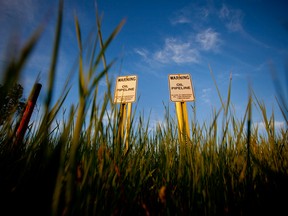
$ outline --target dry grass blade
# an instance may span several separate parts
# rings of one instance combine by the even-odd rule
[[[103,42],[101,28],[101,19],[99,16],[99,14],[97,8],[96,9],[96,18],[98,33],[99,41],[101,49],[102,54],[98,56],[101,57],[101,58],[103,62],[104,68],[107,66],[105,54],[106,49],[111,42],[116,36],[118,34],[125,23],[125,20],[122,20],[118,26],[115,29],[105,43]],[[106,82],[108,90],[109,92],[111,88],[109,80],[107,73],[106,76]],[[100,58],[98,58],[95,63],[95,65],[98,65],[98,63],[100,60]],[[110,101],[110,103],[112,103],[112,99],[113,98],[109,97]],[[107,95],[111,95],[110,93]]]
[[[63,7],[64,3],[63,0],[60,0],[59,3],[58,14],[58,18],[57,22],[53,48],[51,64],[50,65],[48,81],[47,86],[47,96],[45,102],[46,109],[45,113],[49,114],[48,113],[48,112],[52,98],[53,88],[55,77],[56,71],[56,67],[58,59],[59,50],[61,34],[62,25],[63,13]]]
[[[219,108],[212,108],[212,122],[200,124],[196,120],[196,110],[194,114],[193,138],[181,147],[177,136],[177,120],[171,114],[168,106],[164,105],[165,115],[163,120],[154,126],[151,111],[147,117],[142,113],[138,116],[134,110],[128,137],[129,147],[126,154],[118,136],[120,129],[121,110],[114,104],[109,104],[111,97],[110,81],[106,79],[108,89],[98,88],[105,76],[107,78],[114,61],[106,63],[105,55],[108,47],[121,29],[123,22],[103,41],[99,16],[97,14],[97,31],[93,40],[83,41],[78,17],[74,17],[79,53],[77,57],[79,88],[79,97],[76,105],[70,105],[68,117],[65,110],[61,121],[56,118],[66,99],[69,91],[64,90],[53,107],[51,101],[53,94],[48,92],[44,117],[40,122],[42,126],[35,129],[35,133],[26,134],[27,147],[16,153],[9,148],[13,135],[13,123],[9,122],[4,127],[0,125],[0,200],[2,211],[14,215],[22,214],[63,216],[82,215],[139,215],[143,214],[160,215],[243,215],[256,213],[262,215],[269,213],[278,214],[287,211],[285,197],[288,192],[288,153],[287,130],[283,128],[276,134],[276,114],[268,118],[265,104],[255,96],[249,88],[249,99],[243,119],[238,122],[238,117],[232,109],[231,78],[225,103],[222,97],[210,67],[210,71],[221,102]],[[55,90],[56,65],[59,55],[63,1],[59,2],[58,24],[57,23],[48,84],[51,91]],[[258,128],[252,129],[252,109],[255,105],[260,110],[266,129],[264,136],[258,135]],[[33,50],[33,43],[38,42],[33,39],[29,49]],[[282,104],[281,99],[277,96],[278,104]],[[279,108],[285,113],[285,105]],[[29,54],[22,54],[27,58],[22,64],[28,59]],[[223,114],[223,122],[218,120]],[[221,135],[217,130],[222,127]],[[91,47],[88,42],[94,42]],[[50,131],[51,125],[55,125]]]
[[[215,78],[213,74],[213,70],[211,68],[209,64],[210,75],[211,74],[213,80],[216,87],[217,92],[222,106],[225,111],[225,106],[223,100],[219,89]]]
[[[12,59],[7,66],[4,73],[3,80],[4,94],[9,91],[9,88],[15,84],[18,80],[23,68],[25,64],[28,60],[40,37],[43,31],[44,27],[45,26],[41,25],[38,28],[24,45],[20,52],[18,59],[14,59],[14,58],[15,57],[11,56]]]

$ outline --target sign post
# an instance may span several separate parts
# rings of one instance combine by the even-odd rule
[[[131,119],[132,103],[135,102],[136,98],[137,80],[137,76],[135,75],[131,75],[129,76],[121,76],[117,77],[114,95],[114,103],[120,103],[120,115],[119,126],[118,135],[122,141],[123,141],[125,137],[125,150],[127,151],[129,146],[128,139],[129,139],[129,135],[131,124]]]
[[[176,112],[178,123],[178,133],[180,141],[181,142],[186,142],[186,136],[189,140],[190,138],[190,129],[189,125],[187,107],[186,102],[189,101],[193,101],[195,100],[194,93],[192,85],[192,80],[190,74],[172,74],[170,76],[169,74],[169,79],[170,101],[175,102]]]

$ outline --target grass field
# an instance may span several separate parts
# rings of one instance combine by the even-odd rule
[[[105,51],[125,23],[120,23],[106,40],[102,40],[100,19],[97,20],[98,32],[90,46],[98,48],[89,54],[90,67],[84,70],[84,53],[87,57],[81,38],[81,26],[75,16],[75,27],[78,40],[79,54],[78,66],[79,76],[79,92],[78,105],[64,108],[70,114],[60,124],[57,120],[70,89],[68,85],[54,105],[51,101],[54,86],[61,34],[62,8],[60,4],[50,69],[48,80],[46,84],[49,90],[46,96],[43,115],[39,119],[39,124],[28,130],[22,142],[15,143],[15,132],[17,128],[17,119],[12,118],[0,127],[0,215],[128,215],[248,215],[257,214],[284,215],[288,213],[287,199],[288,189],[288,149],[287,110],[285,110],[285,101],[279,101],[279,106],[286,121],[284,128],[277,130],[274,124],[274,115],[267,116],[265,105],[251,92],[244,117],[238,120],[231,106],[230,92],[231,86],[227,90],[227,97],[221,107],[216,110],[212,121],[201,125],[195,121],[191,122],[191,138],[182,143],[178,138],[177,120],[171,115],[169,107],[165,107],[165,124],[158,125],[150,132],[149,120],[140,115],[133,115],[128,139],[129,147],[126,152],[124,141],[119,134],[120,111],[118,106],[112,103],[111,84],[109,78],[109,70],[113,63],[106,63]],[[6,67],[3,83],[8,87],[12,83],[17,83],[24,66],[27,61],[41,34],[40,28],[25,45],[17,59],[11,59],[11,63]],[[260,133],[258,128],[252,126],[252,111],[255,106],[261,111],[266,132]],[[104,93],[97,91],[100,80],[106,80],[108,90]],[[110,114],[108,120],[105,117],[108,105]],[[105,94],[104,100],[99,100],[101,94]],[[224,101],[222,97],[219,93],[219,100]],[[217,123],[221,115],[221,124]]]

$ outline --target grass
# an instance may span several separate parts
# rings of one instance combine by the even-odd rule
[[[103,41],[101,30],[101,18],[97,15],[96,23],[98,30],[95,41],[91,42],[93,49],[89,52],[88,69],[84,69],[85,60],[83,56],[87,56],[87,51],[81,38],[81,27],[75,15],[75,29],[78,40],[79,54],[78,64],[79,90],[78,104],[65,108],[69,114],[61,123],[56,120],[69,92],[68,83],[55,105],[51,103],[60,43],[63,1],[60,1],[51,64],[47,86],[49,90],[44,104],[45,110],[38,126],[31,131],[19,145],[14,145],[16,125],[12,119],[0,127],[0,193],[1,215],[15,215],[20,213],[30,215],[186,215],[240,215],[270,213],[276,215],[287,211],[288,171],[288,138],[287,125],[277,133],[274,122],[274,115],[267,116],[265,105],[251,91],[244,117],[237,120],[231,104],[231,82],[227,91],[227,99],[225,103],[215,83],[222,106],[214,114],[212,122],[201,125],[195,121],[191,122],[192,138],[185,144],[179,142],[177,131],[177,121],[171,116],[169,107],[165,106],[165,124],[156,126],[153,132],[149,131],[149,121],[142,115],[137,116],[135,111],[132,118],[129,136],[129,149],[125,151],[124,142],[119,134],[120,109],[111,102],[111,85],[108,74],[113,62],[107,64],[105,53],[107,48],[122,28],[124,21],[119,24],[107,39]],[[18,59],[12,59],[5,71],[3,83],[16,83],[26,62],[41,35],[39,28],[23,48]],[[266,131],[264,135],[260,134],[257,127],[253,129],[251,121],[253,115],[252,110],[254,105],[261,111]],[[98,92],[99,81],[106,79],[107,89],[106,93]],[[287,121],[287,106],[282,99],[278,102],[283,115]],[[108,121],[104,120],[109,105],[111,109]],[[222,125],[218,124],[220,116],[223,116]],[[101,94],[105,94],[104,100],[99,99]],[[213,80],[213,71],[210,69]],[[91,108],[92,112],[87,112]]]

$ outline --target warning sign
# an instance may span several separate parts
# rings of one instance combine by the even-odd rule
[[[192,85],[192,81],[190,75],[191,74],[172,74],[170,75],[169,76],[169,82],[170,96],[170,100],[173,102],[179,102],[194,101],[194,93]]]
[[[114,95],[114,103],[130,103],[135,102],[136,98],[137,79],[137,77],[136,75],[132,75],[130,76],[123,76],[117,77]]]

